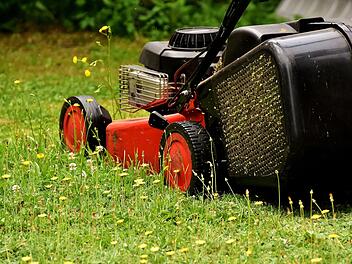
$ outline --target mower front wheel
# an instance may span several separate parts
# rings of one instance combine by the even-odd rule
[[[96,146],[101,146],[105,147],[106,129],[107,125],[112,122],[111,116],[105,108],[98,104],[94,98],[90,96],[74,96],[65,100],[65,102],[62,107],[59,123],[60,137],[63,144],[65,146],[72,152],[79,152],[81,148],[87,145],[91,150],[95,150]]]
[[[198,194],[205,191],[205,189],[211,181],[211,157],[210,138],[206,130],[199,123],[186,121],[184,122],[176,122],[169,125],[163,133],[160,145],[160,162],[161,170],[164,175],[166,183],[170,186],[178,188],[183,192],[187,192],[190,194]]]

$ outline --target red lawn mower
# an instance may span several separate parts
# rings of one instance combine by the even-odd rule
[[[194,193],[206,186],[215,174],[218,183],[231,178],[237,185],[276,186],[279,176],[281,187],[303,185],[307,188],[349,186],[352,177],[344,172],[350,171],[352,156],[352,27],[339,22],[327,22],[321,17],[312,18],[279,24],[250,26],[233,29],[251,0],[232,0],[220,28],[183,28],[176,31],[168,42],[159,41],[147,43],[141,52],[140,63],[145,66],[126,65],[120,66],[119,77],[121,109],[128,111],[143,109],[151,113],[149,118],[143,118],[112,121],[108,111],[91,96],[74,96],[67,99],[62,108],[60,119],[61,140],[71,152],[76,152],[86,145],[93,150],[98,146],[103,146],[114,159],[127,165],[136,160],[149,164],[157,171],[164,173],[167,184]]]

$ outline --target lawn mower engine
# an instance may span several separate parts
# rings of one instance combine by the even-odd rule
[[[342,23],[325,21],[318,17],[279,24],[250,26],[233,29],[250,1],[233,0],[219,28],[185,28],[176,31],[169,42],[153,42],[146,44],[139,60],[145,66],[125,65],[120,66],[120,108],[131,113],[142,108],[150,112],[149,118],[142,118],[112,121],[109,113],[90,96],[75,96],[67,99],[61,111],[60,123],[61,139],[70,151],[77,151],[85,145],[92,149],[99,145],[104,146],[110,155],[125,166],[138,162],[150,164],[153,169],[164,174],[166,181],[169,185],[191,193],[214,191],[219,183],[227,179],[244,186],[276,186],[281,181],[281,187],[320,188],[326,185],[329,192],[337,189],[350,189],[351,179],[347,174],[352,156],[352,51],[352,28]]]

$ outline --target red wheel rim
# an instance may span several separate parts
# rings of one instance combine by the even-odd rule
[[[70,151],[74,152],[78,152],[80,149],[82,144],[84,145],[86,142],[86,130],[84,116],[80,107],[76,106],[70,106],[66,111],[64,118],[63,127],[63,133],[64,141]]]
[[[163,162],[165,170],[164,174],[166,178],[168,184],[173,187],[177,187],[183,192],[187,191],[190,185],[192,176],[192,159],[191,152],[189,148],[188,143],[182,135],[178,133],[173,133],[167,138],[163,154]]]

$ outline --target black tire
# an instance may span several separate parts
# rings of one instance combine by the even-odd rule
[[[184,122],[176,122],[169,125],[163,133],[160,145],[160,166],[161,170],[164,174],[166,183],[174,187],[178,187],[181,191],[186,192],[192,195],[194,194],[207,193],[206,189],[209,185],[209,181],[211,181],[211,164],[212,160],[209,134],[207,132],[200,124],[195,122],[186,121]],[[189,160],[188,153],[189,149],[191,160]],[[191,170],[189,170],[189,166],[191,166]],[[182,169],[177,167],[182,166]]]
[[[86,143],[90,149],[94,151],[97,146],[106,146],[106,126],[112,122],[111,117],[109,113],[105,108],[98,104],[96,100],[91,96],[74,96],[67,99],[66,100],[62,107],[59,123],[60,134],[61,142],[72,151],[76,152],[80,150],[81,144],[78,149],[74,148],[72,150],[72,146],[68,146],[67,138],[65,138],[65,134],[67,134],[67,131],[65,131],[65,117],[67,118],[68,113],[68,109],[73,106],[78,107],[82,112],[86,129],[81,132],[85,134],[86,142],[82,142],[82,146]]]

